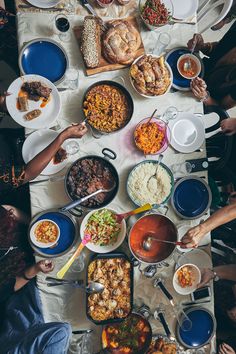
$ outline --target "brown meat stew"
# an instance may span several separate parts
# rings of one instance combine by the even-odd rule
[[[115,179],[111,171],[108,167],[106,162],[102,160],[94,158],[84,158],[86,159],[79,160],[76,164],[72,166],[68,176],[67,185],[68,191],[72,199],[82,198],[100,189],[104,189],[109,188],[115,183]],[[100,193],[81,204],[82,206],[89,207],[98,207],[108,200],[113,193],[113,191],[106,193]]]

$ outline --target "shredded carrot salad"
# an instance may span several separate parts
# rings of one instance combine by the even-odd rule
[[[152,122],[148,123],[145,123],[138,125],[136,129],[134,134],[135,142],[138,148],[144,152],[144,154],[154,154],[158,152],[163,146],[165,142],[165,132],[163,128],[156,123]]]

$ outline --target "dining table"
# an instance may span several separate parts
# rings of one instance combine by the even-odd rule
[[[68,11],[63,7],[64,1],[60,1],[61,12],[66,14],[69,19],[71,36],[69,42],[61,42],[57,34],[53,30],[55,17],[60,11],[27,6],[27,1],[21,0],[15,0],[17,12],[17,24],[19,53],[24,45],[33,39],[44,38],[53,39],[61,44],[67,53],[70,68],[75,68],[79,73],[78,87],[72,90],[68,89],[59,92],[61,98],[62,106],[58,119],[50,129],[59,131],[73,123],[83,122],[82,102],[84,93],[89,86],[101,80],[114,80],[124,85],[131,95],[134,102],[134,112],[131,120],[126,127],[112,134],[103,135],[99,138],[94,138],[90,131],[79,141],[79,151],[69,157],[65,167],[58,175],[65,175],[72,162],[81,157],[88,155],[101,155],[104,148],[109,148],[117,154],[117,158],[112,162],[117,170],[120,178],[120,186],[116,196],[108,206],[119,213],[134,209],[134,205],[129,198],[126,188],[128,174],[135,165],[145,160],[157,160],[159,155],[152,155],[146,156],[137,149],[133,141],[133,133],[136,126],[141,120],[151,115],[155,109],[160,117],[168,107],[173,106],[179,111],[203,114],[203,103],[198,101],[190,91],[183,92],[172,89],[164,95],[153,98],[145,98],[138,94],[131,85],[129,77],[129,68],[123,68],[118,70],[105,72],[89,76],[85,74],[85,69],[78,41],[75,35],[74,29],[83,23],[84,16],[88,15],[87,10],[78,2],[74,2],[75,9]],[[93,346],[93,353],[98,353],[101,349],[101,333],[102,327],[91,322],[86,316],[85,293],[79,289],[65,286],[55,287],[48,287],[45,278],[45,274],[39,274],[36,279],[42,304],[43,315],[46,322],[55,321],[64,321],[70,323],[73,331],[87,329],[93,329],[91,339]],[[180,251],[176,251],[174,256],[167,266],[159,267],[153,279],[144,276],[142,269],[146,266],[134,267],[134,303],[136,307],[147,305],[152,314],[161,303],[164,309],[166,319],[171,331],[175,336],[176,320],[173,310],[168,301],[159,289],[154,287],[154,278],[160,276],[178,305],[183,302],[190,301],[190,295],[180,295],[175,292],[172,282],[173,275],[178,261],[183,255]],[[126,5],[122,6],[115,2],[109,8],[100,8],[94,5],[99,16],[106,20],[136,16],[146,53],[150,52],[160,33],[167,32],[170,36],[171,40],[165,52],[177,47],[186,47],[188,41],[198,30],[196,17],[191,19],[192,24],[184,24],[178,23],[161,27],[156,31],[151,31],[146,28],[141,21],[138,14],[138,4],[137,0],[132,0]],[[69,199],[65,191],[63,178],[52,182],[46,181],[44,176],[40,175],[34,181],[44,180],[40,183],[30,183],[30,196],[32,217],[47,210],[58,208],[68,203]],[[174,164],[184,162],[190,159],[206,158],[206,147],[205,141],[199,150],[186,154],[178,152],[170,146],[163,152],[163,162],[169,167]],[[190,263],[193,252],[203,267],[212,267],[211,254],[210,234],[208,234],[197,249],[184,254]],[[182,220],[174,211],[169,201],[166,208],[160,208],[156,212],[165,213],[171,219],[176,226],[186,225],[190,228],[209,217],[209,211],[199,218],[192,220]],[[77,243],[68,253],[54,259],[55,267],[50,275],[56,277],[57,272],[67,261],[81,241],[79,236]],[[66,275],[66,279],[81,279],[85,281],[86,273],[86,268],[92,253],[84,247],[85,263],[84,271],[77,273],[70,269]],[[165,334],[162,324],[152,316],[150,322],[154,334]],[[215,353],[215,336],[210,343],[203,347],[203,353]],[[214,299],[212,295],[209,303],[201,305],[214,313]],[[193,173],[207,181],[209,176],[206,170]],[[118,250],[128,253],[128,244],[126,239]],[[82,216],[74,218],[78,229],[86,212]],[[196,351],[182,347],[181,353],[196,353]],[[34,131],[27,128],[24,133],[28,136]],[[35,252],[35,257],[37,261],[43,258]],[[78,340],[79,335],[73,335],[72,342]],[[56,87],[65,88],[62,80]],[[132,224],[132,218],[127,223],[128,230]],[[211,288],[213,294],[213,282]]]

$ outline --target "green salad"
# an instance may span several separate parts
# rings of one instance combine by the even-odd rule
[[[91,237],[91,242],[96,245],[103,246],[112,245],[117,241],[118,235],[121,229],[121,224],[117,222],[115,213],[107,209],[102,209],[93,213],[89,218],[87,222],[84,234],[89,234]]]

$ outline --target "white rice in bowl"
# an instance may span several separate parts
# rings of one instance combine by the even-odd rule
[[[142,205],[147,203],[154,204],[160,204],[170,195],[172,186],[171,181],[171,177],[165,168],[160,164],[157,171],[157,164],[150,162],[139,164],[133,171],[128,181],[128,189],[130,196],[138,205]]]

